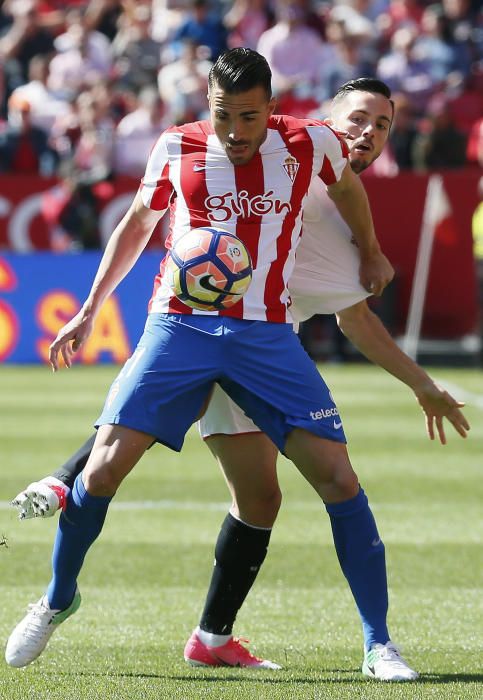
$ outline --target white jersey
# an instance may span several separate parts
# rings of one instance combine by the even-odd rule
[[[304,210],[302,238],[297,250],[295,267],[289,282],[289,288],[292,299],[292,315],[296,321],[302,321],[316,314],[330,314],[344,309],[370,296],[359,282],[359,267],[360,261],[357,247],[352,241],[352,234],[328,196],[323,184],[315,180],[311,186]],[[206,413],[198,424],[202,438],[217,434],[240,434],[261,431],[232,400],[216,385]]]
[[[141,193],[145,206],[161,211],[170,208],[170,232],[165,245],[169,250],[172,242],[192,228],[207,226],[217,226],[238,236],[249,250],[254,267],[251,285],[239,303],[227,310],[210,312],[193,310],[176,298],[164,278],[164,264],[160,267],[149,311],[170,313],[222,315],[273,322],[291,322],[287,284],[293,270],[296,250],[302,232],[302,215],[311,180],[315,179],[329,185],[339,180],[347,162],[347,146],[331,129],[318,120],[304,120],[278,114],[269,118],[266,139],[250,162],[242,166],[235,166],[228,159],[208,120],[169,129],[163,133],[152,151],[141,186]]]
[[[350,306],[366,298],[369,294],[359,282],[359,273],[360,259],[357,246],[350,230],[327,193],[322,183],[313,180],[304,209],[302,238],[296,253],[295,267],[289,282],[289,287],[292,303],[291,310],[295,321],[301,322],[317,314],[332,314]]]

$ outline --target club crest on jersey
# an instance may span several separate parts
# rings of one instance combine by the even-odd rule
[[[283,166],[284,169],[293,184],[299,168],[299,164],[296,159],[292,156],[287,156],[284,161]]]

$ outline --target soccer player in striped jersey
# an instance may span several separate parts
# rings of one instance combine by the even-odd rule
[[[276,452],[271,453],[271,448],[266,451],[270,443],[262,434],[255,432],[251,435],[232,437],[223,436],[228,442],[237,439],[242,438],[256,444],[261,440],[262,450],[256,457],[262,460],[261,471],[267,475],[265,482],[259,484],[260,489],[259,493],[250,494],[244,493],[242,475],[240,471],[234,479],[234,474],[229,465],[233,456],[227,455],[222,444],[217,454],[226,468],[227,479],[235,489],[240,486],[240,493],[236,489],[234,495],[241,504],[239,508],[235,502],[233,512],[225,521],[217,548],[217,562],[214,577],[218,579],[210,589],[209,603],[205,609],[208,613],[204,616],[207,629],[203,629],[203,622],[200,630],[192,638],[187,646],[186,655],[191,662],[209,665],[229,664],[268,667],[274,667],[274,665],[255,658],[246,650],[245,656],[241,645],[231,638],[231,629],[236,613],[242,602],[256,574],[252,573],[246,576],[247,571],[243,572],[243,579],[242,585],[238,587],[228,605],[229,609],[223,608],[216,611],[217,603],[215,599],[219,596],[220,588],[226,587],[227,582],[226,575],[237,577],[239,572],[237,566],[233,570],[233,556],[231,562],[226,560],[226,554],[231,551],[236,552],[234,548],[241,538],[243,545],[242,557],[253,571],[253,556],[260,559],[257,569],[263,560],[264,553],[268,544],[269,530],[275,518],[278,509],[277,498],[278,485],[276,479],[275,464]],[[412,367],[413,363],[400,357],[391,359],[391,352],[379,349],[375,354],[377,360],[383,359],[383,366],[414,388],[418,396],[417,386],[419,381],[419,390],[421,398],[421,403],[427,414],[431,417],[437,416],[438,428],[441,432],[440,420],[443,415],[448,416],[460,433],[464,432],[461,415],[454,400],[438,390],[421,370],[417,371]],[[393,668],[392,675],[395,680],[395,666],[405,669],[406,680],[416,676],[397,656],[397,653],[392,646],[387,644],[389,639],[387,632],[371,629],[370,610],[368,614],[368,619],[364,621],[364,605],[371,605],[370,601],[360,600],[361,591],[355,591],[352,583],[361,572],[362,557],[360,562],[341,562],[354,594],[363,618],[364,630],[369,641],[367,660],[372,652],[372,656],[377,658],[373,664],[381,666],[381,658],[390,656]],[[344,513],[344,509],[349,505],[353,508],[358,503],[358,518],[363,520],[368,511],[367,502],[359,490],[357,495],[348,500],[351,502],[344,505],[344,501],[336,501],[331,507],[331,498],[325,498],[334,529],[334,537],[337,545],[337,530],[340,537],[344,535],[346,529],[351,527],[349,513]],[[355,171],[354,164],[356,157],[363,160],[368,158],[363,154],[371,154],[373,160],[380,151],[369,134],[374,127],[369,125],[366,130],[366,136],[354,145],[353,151],[354,159],[350,158]],[[385,572],[382,542],[377,552],[371,552],[379,561],[377,565],[378,592],[383,594],[378,602],[379,611],[377,616],[385,618],[384,601],[387,597],[387,592],[385,586]],[[255,521],[259,515],[252,518],[250,514],[244,517],[244,513],[255,513],[258,505],[263,504],[267,497],[267,492],[271,499],[271,508],[265,522],[259,526]],[[352,284],[352,294],[355,287],[360,287],[354,276],[353,259],[359,266],[359,257],[351,258],[354,248],[349,247],[350,269],[353,275]],[[209,605],[217,618],[213,631],[208,628],[212,625],[209,619]],[[305,472],[306,476],[320,493],[319,487],[314,483],[318,475]],[[239,149],[235,151],[235,155],[242,155],[248,144],[242,144]],[[361,299],[368,294],[363,288],[358,288],[356,292]],[[380,634],[380,642],[376,637],[371,645],[370,634]],[[337,415],[335,405],[329,409],[331,417]],[[337,523],[338,519],[347,521],[341,530]],[[79,456],[70,463],[75,463],[79,466],[82,460]],[[247,501],[247,495],[253,496],[253,507]],[[224,428],[219,429],[215,427],[214,433],[224,432]],[[232,433],[237,432],[236,421],[235,428],[225,432]],[[204,429],[205,434],[209,435],[211,428],[206,429],[206,423]],[[252,423],[249,432],[258,430]],[[379,333],[380,329],[373,323],[372,328]],[[293,162],[284,163],[293,169]],[[216,405],[218,400],[214,400],[214,410],[216,415]],[[240,411],[241,420],[247,420]],[[374,676],[382,678],[381,671]],[[355,92],[364,92],[364,90],[356,88]],[[366,110],[362,109],[360,114],[358,120]],[[219,623],[222,629],[215,629]],[[238,465],[234,464],[233,469],[238,469]],[[218,439],[213,436],[210,441]],[[248,450],[251,443],[247,442]],[[372,529],[372,534],[378,532]],[[378,536],[371,541],[377,541]],[[224,623],[219,621],[224,617]],[[386,658],[386,672],[388,666]],[[382,626],[385,630],[385,621]],[[384,648],[379,650],[378,645]],[[256,533],[261,533],[260,538]],[[382,639],[387,635],[387,640]],[[207,421],[211,411],[207,415]],[[340,429],[334,426],[334,430]]]

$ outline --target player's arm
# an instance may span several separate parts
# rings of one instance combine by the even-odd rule
[[[61,353],[67,367],[71,366],[72,356],[83,344],[91,332],[95,318],[103,302],[113,291],[133,266],[150,239],[152,232],[162,213],[148,208],[143,204],[140,192],[138,192],[130,208],[114,231],[107,245],[89,294],[81,309],[75,317],[61,329],[50,347],[49,359],[53,370],[58,370],[58,354]]]
[[[358,246],[361,260],[360,271],[360,280],[363,287],[378,297],[394,276],[394,271],[391,264],[382,252],[374,230],[373,222],[367,195],[359,178],[352,170],[348,163],[344,168],[340,180],[326,187],[330,197],[334,202],[340,214],[349,227]]]
[[[449,420],[457,432],[464,438],[470,427],[460,408],[465,404],[455,400],[449,393],[437,386],[426,372],[400,349],[379,319],[369,308],[366,302],[362,301],[338,313],[337,320],[342,331],[367,358],[393,375],[412,389],[425,415],[427,432],[431,440],[435,439],[435,428],[442,444],[446,444],[446,439],[443,422],[443,418]]]

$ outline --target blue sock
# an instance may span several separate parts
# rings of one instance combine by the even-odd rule
[[[330,517],[335,547],[342,570],[347,579],[360,614],[362,622],[365,649],[369,649],[376,643],[385,644],[389,639],[387,625],[388,597],[384,546],[379,536],[373,515],[369,507],[367,497],[361,487],[357,496],[344,502],[333,504],[326,504],[326,509]]]
[[[47,590],[47,598],[52,609],[64,610],[71,604],[76,590],[77,578],[82,566],[86,554],[89,548],[101,532],[111,497],[98,497],[92,496],[86,491],[82,479],[82,474],[78,474],[68,499],[66,508],[60,517],[52,557],[53,576]]]

